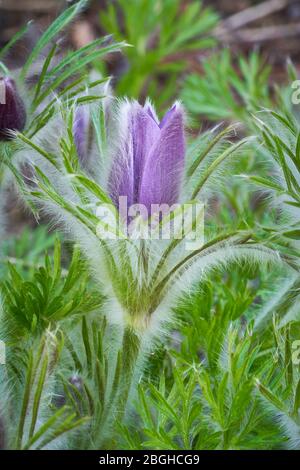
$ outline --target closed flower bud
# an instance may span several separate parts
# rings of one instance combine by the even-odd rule
[[[88,108],[85,106],[81,106],[76,109],[75,114],[73,126],[73,131],[75,144],[79,160],[83,167],[87,164],[88,158],[88,152],[90,119],[89,112]]]
[[[10,131],[21,131],[24,129],[26,121],[26,116],[25,105],[18,92],[15,83],[11,78],[6,77],[4,78],[0,78],[0,140],[7,140],[11,139]]]
[[[138,203],[144,205],[150,214],[151,204],[166,204],[171,205],[177,202],[184,170],[185,144],[183,118],[183,110],[179,103],[175,103],[159,123],[154,110],[148,102],[144,107],[134,102],[124,102],[120,110],[122,133],[119,147],[113,160],[109,182],[109,192],[114,203],[117,207],[119,196],[127,196],[129,206]]]

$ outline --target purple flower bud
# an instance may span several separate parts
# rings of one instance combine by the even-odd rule
[[[87,162],[88,156],[89,132],[90,119],[88,107],[84,106],[79,106],[75,111],[74,117],[73,128],[73,132],[74,140],[78,156],[80,162],[84,167]]]
[[[18,93],[15,83],[11,78],[6,77],[4,78],[0,78],[0,140],[7,140],[11,139],[10,131],[16,130],[21,131],[24,129],[26,121],[26,115],[25,106],[23,101]]]
[[[127,196],[128,206],[138,203],[144,204],[150,215],[151,209],[151,204],[166,204],[170,206],[178,201],[182,177],[184,169],[185,141],[184,136],[183,111],[180,105],[176,103],[166,114],[160,123],[157,119],[154,110],[148,103],[143,107],[136,102],[125,102],[120,109],[120,130],[121,138],[114,157],[109,180],[109,191],[112,199],[117,207],[120,196]]]

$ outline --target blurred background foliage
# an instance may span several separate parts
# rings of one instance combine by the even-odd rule
[[[92,62],[89,67],[111,76],[114,93],[118,96],[126,95],[143,100],[149,95],[162,113],[174,99],[180,98],[186,106],[190,128],[189,138],[196,146],[200,131],[208,131],[217,125],[239,122],[241,135],[257,133],[258,139],[234,159],[230,168],[230,185],[221,172],[218,176],[218,186],[211,197],[213,208],[207,216],[207,226],[255,228],[261,242],[272,240],[290,256],[297,257],[299,246],[300,156],[299,109],[290,102],[290,82],[298,77],[299,67],[300,6],[298,1],[278,0],[259,1],[239,0],[235,2],[184,0],[96,0],[90,2],[82,14],[63,35],[56,54],[58,64],[63,51],[77,49],[106,34],[129,44],[123,51]],[[158,346],[156,353],[151,356],[145,379],[140,385],[132,420],[128,425],[119,424],[119,439],[115,446],[136,449],[266,449],[300,446],[300,372],[297,360],[292,360],[294,342],[300,339],[299,273],[294,268],[278,267],[272,269],[231,265],[225,272],[214,272],[206,282],[187,294],[175,309],[176,325],[164,346]],[[32,395],[38,403],[46,377],[57,374],[59,396],[64,395],[64,402],[43,431],[44,439],[42,447],[50,444],[51,437],[85,424],[101,400],[105,379],[99,376],[99,370],[86,370],[93,355],[100,354],[104,372],[106,359],[100,338],[88,333],[100,327],[94,313],[103,300],[78,257],[68,244],[58,240],[54,230],[48,231],[46,216],[38,228],[34,219],[24,209],[11,188],[5,201],[7,235],[2,242],[0,272],[2,296],[6,303],[4,332],[30,344],[30,334],[43,339],[43,362],[38,365],[33,347],[25,364],[17,347],[9,359],[19,387],[21,410],[17,409],[13,418],[18,425],[25,447],[34,446],[36,414],[29,415],[34,430],[28,435],[21,416],[27,406],[26,383],[31,380],[34,385]],[[12,68],[20,67],[45,27],[70,3],[62,0],[1,0],[0,5],[0,47],[5,46],[18,29],[31,19],[35,21],[17,47],[8,54],[6,64]],[[49,324],[59,329],[66,321],[71,336],[80,345],[75,352],[69,338],[65,338],[66,350],[59,340],[49,341],[47,330]],[[56,368],[60,354],[72,357],[73,366]],[[269,203],[270,195],[266,191],[276,194],[276,201],[288,208]],[[94,432],[100,421],[103,410],[97,408]],[[71,378],[67,381],[61,378],[61,368]],[[39,366],[42,370],[41,379],[37,380]],[[265,110],[270,108],[279,110],[272,114]],[[69,414],[69,408],[76,409],[75,414]]]

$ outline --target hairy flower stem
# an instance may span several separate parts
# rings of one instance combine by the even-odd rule
[[[135,372],[140,350],[140,339],[131,327],[127,327],[124,333],[122,349],[122,363],[121,378],[120,401],[120,406],[124,413],[126,410],[129,399],[129,394]]]
[[[98,443],[98,447],[104,449],[111,449],[113,436],[115,430],[111,427],[114,422],[121,422],[129,409],[131,401],[130,391],[133,387],[136,374],[136,368],[139,361],[141,350],[141,339],[131,327],[126,327],[123,336],[122,345],[118,355],[112,387],[108,397],[104,413],[101,420],[102,435]]]

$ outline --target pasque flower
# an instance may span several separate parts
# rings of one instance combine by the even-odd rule
[[[10,140],[10,131],[15,131],[13,130],[21,131],[24,129],[26,121],[26,112],[24,103],[18,92],[15,82],[11,78],[5,77],[0,79],[0,140]]]
[[[203,272],[226,257],[231,258],[242,251],[249,238],[249,233],[236,233],[209,241],[208,246],[202,249],[202,223],[203,207],[199,203],[195,209],[195,219],[190,217],[189,208],[201,192],[214,168],[218,166],[218,161],[210,161],[210,151],[199,159],[197,145],[192,154],[192,165],[187,170],[185,157],[184,112],[179,102],[175,102],[160,122],[149,100],[143,107],[136,101],[123,100],[106,110],[103,130],[100,123],[93,136],[104,134],[103,154],[97,145],[87,146],[88,133],[85,107],[75,114],[72,129],[78,160],[82,159],[81,149],[87,149],[91,172],[86,172],[83,164],[79,174],[74,174],[72,166],[66,163],[59,147],[56,152],[61,166],[49,167],[49,158],[32,151],[30,157],[39,168],[38,182],[43,172],[47,177],[47,186],[41,181],[39,199],[35,200],[36,190],[33,195],[33,201],[43,205],[55,217],[64,222],[67,229],[81,246],[103,287],[103,291],[111,303],[111,318],[117,318],[124,327],[129,326],[140,333],[147,330],[155,335],[167,316],[175,299],[181,290],[182,280],[191,284],[199,269]],[[163,222],[160,227],[154,223],[153,234],[149,229],[150,236],[139,237],[139,225],[133,224],[133,237],[124,237],[123,226],[119,238],[114,217],[107,223],[111,237],[107,236],[106,227],[107,217],[101,225],[98,210],[112,201],[121,213],[121,217],[131,222],[131,215],[121,212],[119,197],[127,197],[127,207],[137,204],[147,207],[147,215],[153,215],[153,204]],[[242,141],[234,145],[228,145],[218,158],[220,163],[242,145]],[[160,241],[160,228],[168,228],[168,216],[164,217],[165,209],[170,212],[170,235]],[[199,243],[188,245],[187,237],[199,239]],[[222,133],[214,141],[212,148],[227,135]],[[171,207],[176,204],[180,206],[179,213]],[[70,174],[71,178],[66,178],[64,171]],[[69,150],[73,152],[74,146],[68,145]],[[71,122],[66,115],[67,126]],[[202,161],[207,157],[208,163]]]
[[[143,108],[139,103],[126,101],[121,106],[119,111],[120,121],[120,138],[113,159],[109,178],[108,189],[113,202],[118,207],[119,196],[126,196],[128,206],[139,203],[145,205],[149,215],[153,204],[166,204],[170,206],[178,201],[184,166],[185,143],[183,121],[183,111],[179,103],[175,103],[172,108],[168,111],[159,123],[154,110],[148,101]]]
[[[84,108],[74,115],[73,110],[61,113],[65,121],[58,120],[56,127],[62,130],[63,140],[53,136],[53,141],[58,143],[55,153],[46,139],[27,140],[31,149],[26,155],[38,170],[35,175],[36,186],[33,191],[28,183],[26,195],[35,204],[48,212],[81,248],[82,253],[87,259],[92,273],[103,294],[103,313],[110,326],[106,328],[111,360],[108,366],[108,380],[104,395],[104,413],[100,418],[99,428],[103,429],[100,446],[110,433],[110,424],[117,409],[119,417],[128,410],[136,382],[140,379],[146,356],[157,340],[162,338],[170,322],[177,299],[188,287],[205,280],[209,271],[230,261],[247,259],[256,260],[270,259],[272,255],[267,247],[261,247],[251,239],[252,233],[240,230],[228,232],[210,229],[209,239],[202,240],[204,210],[202,204],[195,204],[195,218],[190,217],[189,207],[209,194],[206,185],[216,169],[246,141],[231,144],[226,142],[227,132],[209,136],[199,155],[199,145],[189,147],[189,166],[185,158],[184,114],[180,104],[175,103],[160,122],[149,102],[142,106],[135,101],[122,100],[117,106],[113,102],[108,109],[99,104],[99,116],[105,110],[103,119],[93,119],[92,145],[88,145],[87,119]],[[111,199],[121,213],[119,201],[120,196],[127,197],[127,205],[143,204],[151,216],[154,203],[170,207],[170,213],[162,214],[161,224],[144,223],[137,217],[137,236],[127,237],[121,226],[121,236],[110,237],[102,227],[109,228],[109,234],[117,235],[113,222],[118,222],[115,210],[111,211]],[[176,229],[167,237],[139,237],[139,221],[142,229],[154,228],[154,235],[166,228],[169,222]],[[98,210],[106,207],[112,218],[101,223]],[[85,165],[77,165],[86,154],[90,164],[88,172]],[[182,212],[172,208],[176,203]],[[196,243],[188,243],[190,239]]]

